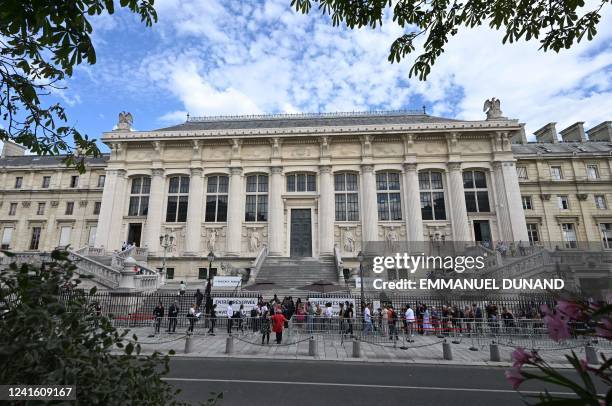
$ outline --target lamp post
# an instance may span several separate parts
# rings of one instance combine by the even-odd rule
[[[168,234],[164,234],[159,237],[160,241],[160,245],[163,249],[162,273],[162,285],[165,284],[166,278],[166,259],[168,250],[173,246],[174,242],[174,236]]]
[[[363,251],[359,251],[357,258],[359,262],[360,272],[360,281],[361,301],[361,307],[362,307],[361,311],[363,311],[365,305],[364,300],[364,285],[363,270],[363,266],[364,256],[362,252]]]
[[[206,291],[209,295],[210,291],[211,277],[212,268],[212,264],[216,257],[212,250],[210,251],[207,257],[208,261],[208,282],[207,286]]]

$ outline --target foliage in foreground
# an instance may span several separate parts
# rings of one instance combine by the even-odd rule
[[[19,266],[12,264],[9,269],[0,272],[0,381],[4,384],[57,385],[76,385],[78,403],[88,405],[92,404],[174,405],[177,391],[160,378],[169,371],[169,357],[156,352],[149,356],[141,356],[137,336],[127,337],[128,331],[119,332],[111,324],[109,319],[96,313],[94,305],[87,302],[87,295],[66,287],[76,287],[78,280],[71,280],[75,268],[67,259],[67,253],[56,251],[51,254],[52,260],[39,267],[27,264]]]

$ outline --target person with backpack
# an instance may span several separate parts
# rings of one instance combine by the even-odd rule
[[[161,322],[164,316],[165,310],[163,306],[161,301],[159,301],[158,305],[154,308],[153,314],[155,318],[155,334],[158,334],[160,331]]]

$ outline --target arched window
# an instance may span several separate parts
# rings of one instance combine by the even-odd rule
[[[175,176],[170,178],[169,179],[169,186],[167,207],[166,222],[185,222],[187,218],[188,203],[189,185],[190,178],[187,176]]]
[[[446,220],[446,216],[444,196],[444,191],[441,172],[429,171],[419,172],[419,183],[422,218],[424,220]]]
[[[382,221],[395,220],[402,220],[400,189],[400,182],[399,173],[395,172],[378,172],[376,176],[378,211],[378,219]]]
[[[358,181],[357,175],[352,173],[338,173],[334,175],[335,203],[335,217],[336,221],[358,221],[359,219]]]
[[[256,221],[267,221],[268,195],[268,175],[261,174],[259,175],[253,175],[247,176],[246,189],[245,221],[253,222]]]
[[[287,182],[287,192],[316,192],[316,175],[309,173],[291,173],[293,174],[288,174],[286,178]]]
[[[206,205],[205,222],[227,222],[227,213],[228,191],[229,178],[225,175],[215,175],[207,177],[207,190]]]
[[[464,189],[465,193],[466,208],[467,212],[490,212],[490,207],[489,203],[486,177],[484,171],[468,170],[463,172]]]
[[[148,207],[151,179],[149,176],[136,176],[131,179],[130,202],[129,200],[128,216],[146,216],[148,213]]]

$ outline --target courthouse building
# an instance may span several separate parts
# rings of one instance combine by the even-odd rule
[[[166,254],[170,278],[193,280],[205,278],[209,251],[232,268],[247,268],[264,249],[269,257],[322,258],[340,254],[346,264],[355,264],[357,254],[369,241],[509,241],[537,244],[552,242],[570,250],[586,240],[604,248],[612,248],[612,124],[607,121],[585,132],[580,122],[562,131],[559,141],[553,122],[536,132],[537,142],[527,143],[523,125],[518,120],[503,117],[494,98],[484,120],[468,121],[431,116],[422,112],[385,112],[188,118],[183,124],[149,131],[131,131],[131,114],[122,114],[116,129],[101,136],[111,153],[89,160],[83,175],[63,166],[60,158],[25,155],[22,147],[6,142],[0,161],[0,230],[3,248],[18,251],[47,251],[59,246],[98,247],[108,251],[119,250],[125,241],[146,248],[149,267],[161,267],[164,250],[159,235],[172,235],[174,244]]]

